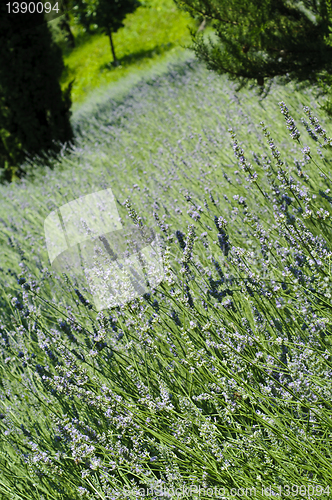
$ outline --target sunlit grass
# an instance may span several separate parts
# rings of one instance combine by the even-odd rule
[[[172,0],[150,0],[125,19],[125,27],[114,34],[114,41],[117,57],[121,66],[116,68],[111,65],[112,57],[109,38],[104,34],[85,35],[82,42],[73,50],[64,52],[64,60],[66,67],[61,84],[64,88],[71,81],[75,79],[72,91],[72,99],[75,104],[84,101],[91,91],[107,84],[117,81],[130,74],[137,72],[143,73],[148,70],[168,52],[181,46],[190,44],[191,40],[188,25],[194,28],[195,24],[190,16],[178,10]]]

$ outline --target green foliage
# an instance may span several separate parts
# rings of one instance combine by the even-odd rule
[[[95,7],[95,0],[76,0],[71,10],[73,17],[77,24],[81,25],[87,32],[91,32],[91,17]]]
[[[70,24],[71,18],[69,14],[69,11],[73,6],[72,0],[64,0],[62,5],[65,12],[61,17],[60,19],[59,26],[61,30],[65,33],[66,40],[71,49],[75,48],[75,40]]]
[[[63,71],[63,63],[60,49],[53,43],[51,35],[47,25],[44,21],[43,14],[7,14],[6,6],[3,2],[0,7],[0,160],[0,169],[7,180],[11,179],[14,173],[19,176],[23,174],[19,166],[24,159],[48,150],[59,151],[59,142],[71,141],[73,135],[70,123],[70,84],[62,93],[59,81]]]
[[[332,18],[329,8],[330,1],[324,0],[318,2],[314,0],[299,1],[277,0],[174,0],[178,7],[187,11],[194,17],[208,20],[212,25],[216,35],[214,41],[205,39],[202,33],[192,34],[194,51],[205,62],[209,68],[221,74],[227,73],[231,79],[238,80],[241,86],[255,79],[259,85],[264,86],[264,79],[277,76],[284,77],[286,81],[290,78],[298,82],[308,81],[318,83],[317,74],[323,72],[331,73],[332,48],[330,44],[330,31],[332,24]]]
[[[124,26],[123,22],[125,18],[128,14],[133,12],[140,6],[140,2],[137,0],[113,0],[111,3],[106,0],[96,0],[96,6],[92,14],[92,18],[98,26],[106,32],[109,30],[113,33],[117,32],[120,28]]]

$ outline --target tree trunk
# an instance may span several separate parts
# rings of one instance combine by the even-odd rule
[[[258,76],[257,79],[257,84],[260,86],[264,87],[264,77],[260,76]]]
[[[206,26],[206,18],[204,18],[197,31],[198,34],[199,32],[204,31],[204,30]]]
[[[71,30],[68,20],[68,15],[65,15],[61,22],[60,26],[62,30],[66,32],[66,37],[69,44],[71,48],[75,48],[75,39]]]
[[[119,63],[116,57],[113,41],[112,37],[112,33],[109,27],[107,27],[107,33],[109,37],[110,41],[111,49],[113,57],[113,62],[114,66],[118,66],[119,64]]]

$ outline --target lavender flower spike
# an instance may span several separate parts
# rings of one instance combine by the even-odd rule
[[[286,120],[288,130],[290,131],[290,135],[294,140],[298,140],[300,136],[300,133],[295,124],[294,119],[290,116],[289,111],[286,105],[282,100],[279,104],[281,111],[281,112],[284,116]]]
[[[324,139],[324,146],[328,145],[332,145],[332,138],[328,137],[325,130],[322,128],[320,124],[318,119],[312,115],[310,110],[308,106],[304,106],[303,109],[304,111],[307,115],[308,116],[312,126],[314,127],[316,133]]]

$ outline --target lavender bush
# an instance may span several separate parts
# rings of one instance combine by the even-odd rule
[[[331,217],[330,138],[315,113],[311,91],[300,94],[291,88],[286,96],[275,82],[269,97],[258,102],[252,91],[236,95],[231,84],[191,61],[165,75],[135,87],[123,103],[109,101],[95,110],[94,116],[81,116],[75,127],[82,135],[73,151],[64,153],[61,164],[14,187],[3,188],[1,263],[1,383],[0,394],[1,466],[0,491],[3,499],[79,499],[198,498],[298,498],[309,497],[329,499],[332,475],[331,436]],[[124,306],[98,312],[89,306],[88,291],[78,287],[74,276],[57,276],[48,264],[42,228],[44,219],[52,209],[87,193],[110,187],[115,192],[122,222],[154,225],[162,240],[166,278],[156,290]]]

